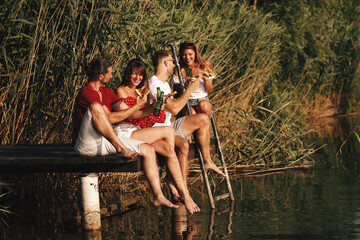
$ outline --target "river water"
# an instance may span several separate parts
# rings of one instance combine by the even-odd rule
[[[203,211],[188,216],[182,207],[175,211],[163,208],[155,208],[147,201],[134,209],[125,213],[102,220],[102,232],[93,238],[84,235],[78,227],[69,231],[59,224],[61,216],[58,212],[63,212],[76,205],[69,200],[70,205],[55,210],[44,203],[34,206],[35,199],[23,200],[19,209],[16,215],[12,215],[6,218],[10,226],[3,226],[3,232],[0,236],[9,239],[360,239],[360,216],[359,159],[360,145],[355,135],[347,132],[340,135],[325,139],[327,145],[317,153],[316,157],[321,160],[321,164],[307,170],[298,170],[278,172],[265,175],[246,176],[240,175],[232,175],[232,185],[236,202],[231,203],[227,200],[222,200],[217,203],[217,211],[211,211],[208,202],[202,183],[198,181],[191,186],[191,194]],[[217,192],[222,192],[226,188],[217,180]],[[51,219],[48,212],[58,220]],[[41,205],[48,206],[40,210]]]

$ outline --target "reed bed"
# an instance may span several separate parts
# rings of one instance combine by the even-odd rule
[[[213,1],[207,0],[202,2],[184,1],[110,1],[72,1],[24,1],[8,0],[0,4],[0,33],[3,38],[1,42],[0,61],[0,72],[1,144],[70,142],[72,127],[72,115],[75,97],[78,91],[87,81],[83,70],[84,64],[96,56],[108,57],[113,63],[115,71],[113,82],[107,86],[113,89],[121,83],[121,76],[128,61],[135,57],[142,58],[147,65],[149,74],[153,73],[151,57],[156,50],[164,47],[164,42],[172,42],[177,46],[182,42],[188,40],[195,42],[204,58],[211,62],[217,75],[214,91],[210,96],[213,104],[220,132],[225,140],[226,155],[230,158],[237,155],[232,162],[257,163],[284,162],[301,163],[314,152],[313,146],[306,142],[305,137],[309,129],[305,123],[304,112],[306,108],[299,106],[306,101],[301,98],[303,92],[298,90],[311,88],[315,84],[306,80],[309,74],[299,74],[299,79],[305,79],[304,84],[296,89],[284,73],[284,40],[289,26],[278,20],[276,15],[259,10],[255,11],[244,1]]]

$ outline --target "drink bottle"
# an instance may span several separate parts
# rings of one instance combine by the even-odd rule
[[[157,103],[156,101],[155,106],[153,114],[155,116],[159,116],[161,109],[161,108],[163,104],[163,96],[164,92],[161,91],[159,87],[157,89]]]
[[[189,78],[193,77],[192,72],[192,70],[188,68],[184,69],[186,70],[186,77],[191,77]]]

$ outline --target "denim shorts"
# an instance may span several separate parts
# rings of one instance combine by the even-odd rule
[[[194,107],[198,105],[200,101],[204,100],[209,101],[209,100],[208,96],[207,96],[203,98],[193,99],[189,99],[188,102],[191,107]]]

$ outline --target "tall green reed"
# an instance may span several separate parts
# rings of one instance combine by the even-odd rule
[[[70,142],[73,106],[76,93],[87,82],[83,69],[84,63],[96,56],[108,57],[114,64],[114,79],[108,87],[113,88],[120,84],[123,71],[128,61],[135,57],[143,58],[151,75],[152,71],[151,56],[156,50],[164,47],[164,42],[180,43],[187,40],[195,42],[203,56],[212,63],[217,77],[214,91],[210,96],[216,113],[224,113],[222,117],[217,114],[220,131],[229,134],[225,129],[230,128],[234,132],[238,132],[238,126],[228,121],[237,112],[245,111],[253,119],[262,112],[260,100],[266,98],[263,91],[275,77],[279,68],[280,50],[280,35],[284,30],[272,20],[272,15],[253,11],[246,2],[232,1],[206,1],[202,2],[184,1],[100,1],[21,1],[9,0],[1,5],[0,16],[2,24],[0,30],[5,39],[1,43],[2,50],[0,54],[1,74],[0,96],[1,108],[1,144],[64,142]],[[258,127],[257,139],[267,129]],[[279,97],[273,99],[272,107],[283,100]],[[283,138],[296,138],[284,131]],[[239,114],[237,121],[243,121]],[[254,153],[259,157],[265,154]],[[270,107],[269,111],[277,112]],[[264,142],[258,146],[265,146]]]

